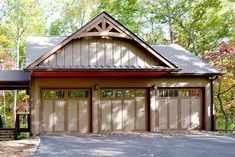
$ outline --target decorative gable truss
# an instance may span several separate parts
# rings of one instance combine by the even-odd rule
[[[105,12],[104,12],[92,20],[76,32],[64,40],[27,67],[26,69],[33,69],[39,66],[54,66],[58,67],[69,66],[83,66],[97,65],[134,66],[140,67],[153,66],[162,66],[168,68],[177,69],[177,67],[172,63],[155,51],[147,44],[127,29]]]
[[[76,37],[77,40],[77,38],[86,37],[90,37],[101,36],[102,38],[109,37],[118,37],[120,38],[133,39],[125,33],[120,29],[110,22],[107,18],[103,17],[103,18],[96,22],[95,24],[88,28]]]

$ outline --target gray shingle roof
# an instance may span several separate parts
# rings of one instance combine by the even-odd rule
[[[0,82],[26,82],[30,81],[30,72],[27,72],[23,70],[0,70]]]
[[[28,37],[27,39],[26,56],[26,66],[27,66],[32,63],[38,59],[54,47],[66,38],[68,37]]]
[[[150,45],[153,49],[169,60],[171,62],[175,64],[178,68],[183,69],[177,73],[192,74],[209,74],[211,73],[216,74],[220,74],[221,72],[217,69],[211,66],[206,62],[200,59],[182,47],[176,44],[165,45],[161,45],[153,44],[155,45]]]
[[[175,44],[167,45],[159,45],[153,44],[155,45],[150,45],[153,49],[178,67],[178,68],[182,70],[176,73],[183,74],[220,74],[221,72],[217,69],[211,66],[197,57],[191,54],[186,50],[180,46]],[[30,37],[28,38],[27,39],[26,60],[26,66],[27,66],[32,63],[38,59],[65,39],[68,37]]]

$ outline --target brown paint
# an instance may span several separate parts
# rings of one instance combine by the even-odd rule
[[[206,104],[206,100],[205,91],[205,87],[203,87],[201,88],[201,92],[202,96],[201,94],[202,107],[200,108],[202,108],[201,117],[201,130],[205,130],[206,128],[207,120],[206,116],[207,118],[206,114],[207,115],[206,113],[207,109]]]
[[[150,88],[147,88],[146,91],[146,98],[145,99],[146,103],[145,107],[146,115],[145,113],[146,125],[146,129],[147,131],[151,131],[151,126],[152,128],[151,123],[151,118],[152,120],[151,115],[151,108],[150,103],[151,99],[150,101],[151,96],[150,98],[150,91],[151,93]]]

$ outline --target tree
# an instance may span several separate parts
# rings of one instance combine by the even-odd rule
[[[162,27],[156,27],[156,29],[161,30],[167,28],[169,35],[169,42],[172,43],[176,42],[192,52],[197,55],[202,55],[209,50],[216,49],[223,40],[226,40],[232,36],[231,26],[234,15],[234,11],[230,7],[233,3],[229,1],[213,0],[197,1],[199,0],[184,0],[180,1],[168,0],[167,1],[163,0],[153,1],[155,0],[150,0],[146,2],[146,15],[156,20],[156,23],[162,24]]]
[[[230,44],[222,43],[220,47],[218,49],[214,51],[210,51],[205,57],[208,61],[211,61],[211,64],[217,67],[223,71],[224,75],[219,77],[215,85],[216,85],[215,94],[215,101],[216,103],[215,108],[217,113],[223,115],[225,119],[225,130],[227,130],[229,126],[229,115],[234,114],[235,112],[235,44]]]
[[[24,65],[24,63],[25,49],[21,49],[21,48],[26,46],[21,43],[25,43],[21,41],[25,39],[25,35],[33,34],[41,32],[44,33],[45,25],[44,18],[42,18],[43,16],[43,11],[39,4],[39,1],[35,0],[17,0],[15,1],[5,1],[4,5],[6,6],[2,20],[2,22],[8,23],[13,27],[12,31],[14,31],[14,36],[11,38],[15,40],[14,41],[16,46],[12,48],[14,48],[15,69],[22,69]],[[16,110],[17,96],[17,92],[15,89],[14,94],[14,120],[16,117]],[[21,52],[19,51],[22,50]]]
[[[133,32],[137,34],[141,34],[141,20],[143,13],[141,7],[142,1],[134,0],[102,0],[96,11],[92,14],[93,17],[102,12],[102,11],[106,11],[108,13],[112,16],[122,24]]]
[[[57,12],[61,16],[57,18],[53,21],[50,24],[49,32],[47,32],[51,35],[69,35],[72,33],[73,33],[83,26],[86,23],[90,20],[91,14],[93,10],[95,10],[98,5],[99,0],[63,0],[61,1],[55,1],[55,4],[51,4],[57,6],[58,6],[58,2],[59,2],[62,7],[59,11],[58,9]]]

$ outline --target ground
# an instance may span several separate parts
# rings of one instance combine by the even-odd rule
[[[24,157],[33,156],[36,150],[40,140],[39,138],[30,138],[28,139],[12,141],[0,141],[0,156],[3,157]]]
[[[89,135],[84,136],[68,135],[41,135],[41,141],[35,156],[39,157],[48,156],[65,157],[74,156],[79,157],[102,156],[121,157],[125,156],[130,157],[142,157],[146,156],[151,157],[198,157],[235,157],[235,136],[233,135],[224,136],[217,134],[209,134],[205,133],[184,135],[180,134],[175,135],[165,134],[157,134],[149,133],[147,134],[142,134],[138,135],[134,134],[122,135],[124,134],[106,135]]]

